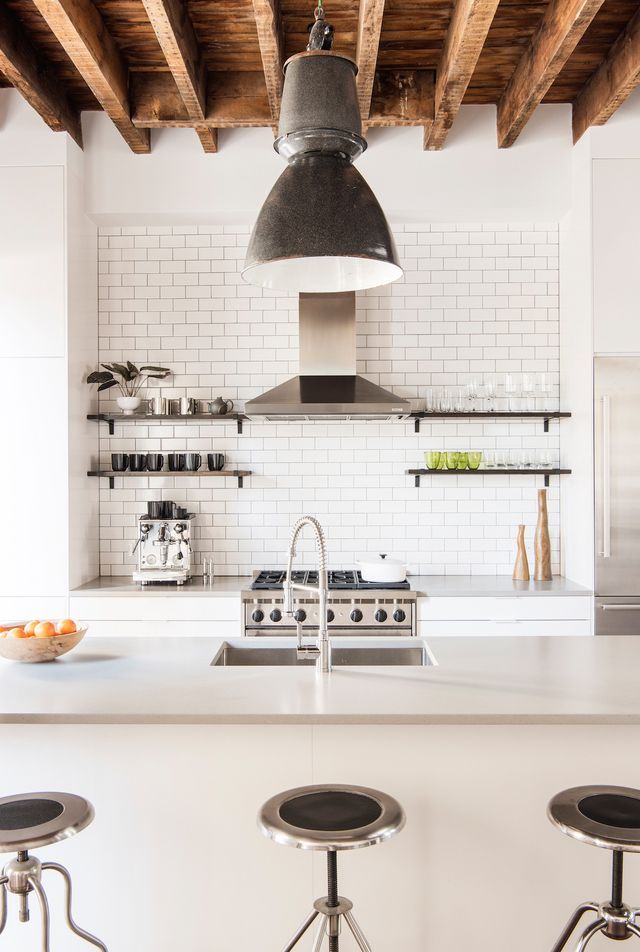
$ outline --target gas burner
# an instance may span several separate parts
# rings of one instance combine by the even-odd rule
[[[363,580],[360,571],[344,570],[328,570],[328,584],[330,590],[410,590],[409,581],[390,583],[370,582]],[[263,570],[258,573],[251,586],[252,590],[282,590],[286,572],[279,570]],[[292,572],[294,583],[315,585],[318,581],[318,572],[314,570],[296,570]]]

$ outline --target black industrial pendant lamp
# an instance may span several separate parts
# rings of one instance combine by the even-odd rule
[[[242,274],[247,283],[288,292],[337,292],[359,290],[391,283],[402,275],[394,240],[384,214],[372,190],[352,164],[365,149],[355,78],[358,68],[350,58],[332,51],[333,27],[326,22],[321,0],[319,0],[307,50],[290,58],[284,65],[285,76],[278,135],[273,147],[289,163],[262,206],[252,233]]]

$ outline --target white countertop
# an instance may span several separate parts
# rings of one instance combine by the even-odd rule
[[[439,665],[432,667],[335,668],[329,677],[319,678],[313,668],[281,667],[253,667],[217,668],[210,665],[221,643],[221,638],[89,638],[68,655],[50,664],[22,665],[0,660],[0,723],[231,724],[333,723],[384,724],[640,724],[640,637],[517,637],[489,638],[434,638],[427,641]]]
[[[409,579],[411,588],[421,596],[448,597],[483,596],[488,597],[514,596],[536,596],[591,595],[592,591],[562,576],[555,576],[551,582],[515,582],[509,576],[429,575],[411,575]],[[72,596],[141,596],[145,597],[162,596],[181,598],[196,596],[230,597],[250,588],[252,578],[248,576],[217,576],[210,582],[204,582],[202,577],[195,577],[184,586],[170,585],[159,585],[141,586],[128,577],[99,577],[80,586],[72,591]]]

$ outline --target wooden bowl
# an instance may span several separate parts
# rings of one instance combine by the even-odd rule
[[[83,638],[87,631],[87,627],[79,627],[76,632],[44,638],[38,638],[34,637],[19,639],[5,637],[0,639],[0,657],[7,660],[28,663],[40,663],[52,661],[75,648]],[[16,623],[15,627],[21,627],[24,623]]]

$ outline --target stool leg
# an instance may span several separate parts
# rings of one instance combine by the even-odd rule
[[[315,910],[307,917],[290,942],[284,947],[283,952],[291,952],[291,951],[311,926],[319,914],[319,911]]]
[[[49,952],[50,948],[50,925],[49,908],[47,898],[39,879],[34,876],[29,876],[28,881],[35,892],[40,906],[41,916],[41,946],[42,952]]]
[[[322,915],[322,920],[319,928],[317,933],[313,949],[313,952],[320,952],[324,939],[328,921],[326,917]]]
[[[578,906],[572,915],[560,937],[554,946],[551,952],[560,952],[565,946],[575,929],[583,915],[588,911],[598,911],[598,905],[592,902],[585,902]]]
[[[67,869],[62,865],[55,863],[46,863],[42,865],[42,870],[51,870],[60,874],[64,878],[66,889],[66,919],[69,929],[79,937],[91,944],[95,946],[103,952],[108,952],[107,947],[96,937],[79,927],[74,921],[71,908],[72,904],[72,884],[70,875]]]
[[[327,904],[329,907],[338,905],[337,853],[333,850],[327,851],[327,869],[328,887]],[[339,935],[336,930],[339,928],[339,920],[334,924],[334,919],[329,920],[329,952],[339,952]]]
[[[371,948],[354,917],[351,912],[345,912],[344,917],[360,949],[364,952],[372,952]]]
[[[589,942],[595,935],[606,927],[606,921],[603,919],[599,919],[583,932],[575,952],[583,952]]]
[[[8,881],[8,877],[2,877],[0,880],[0,934],[3,932],[7,921],[7,907],[6,888],[6,884]]]

